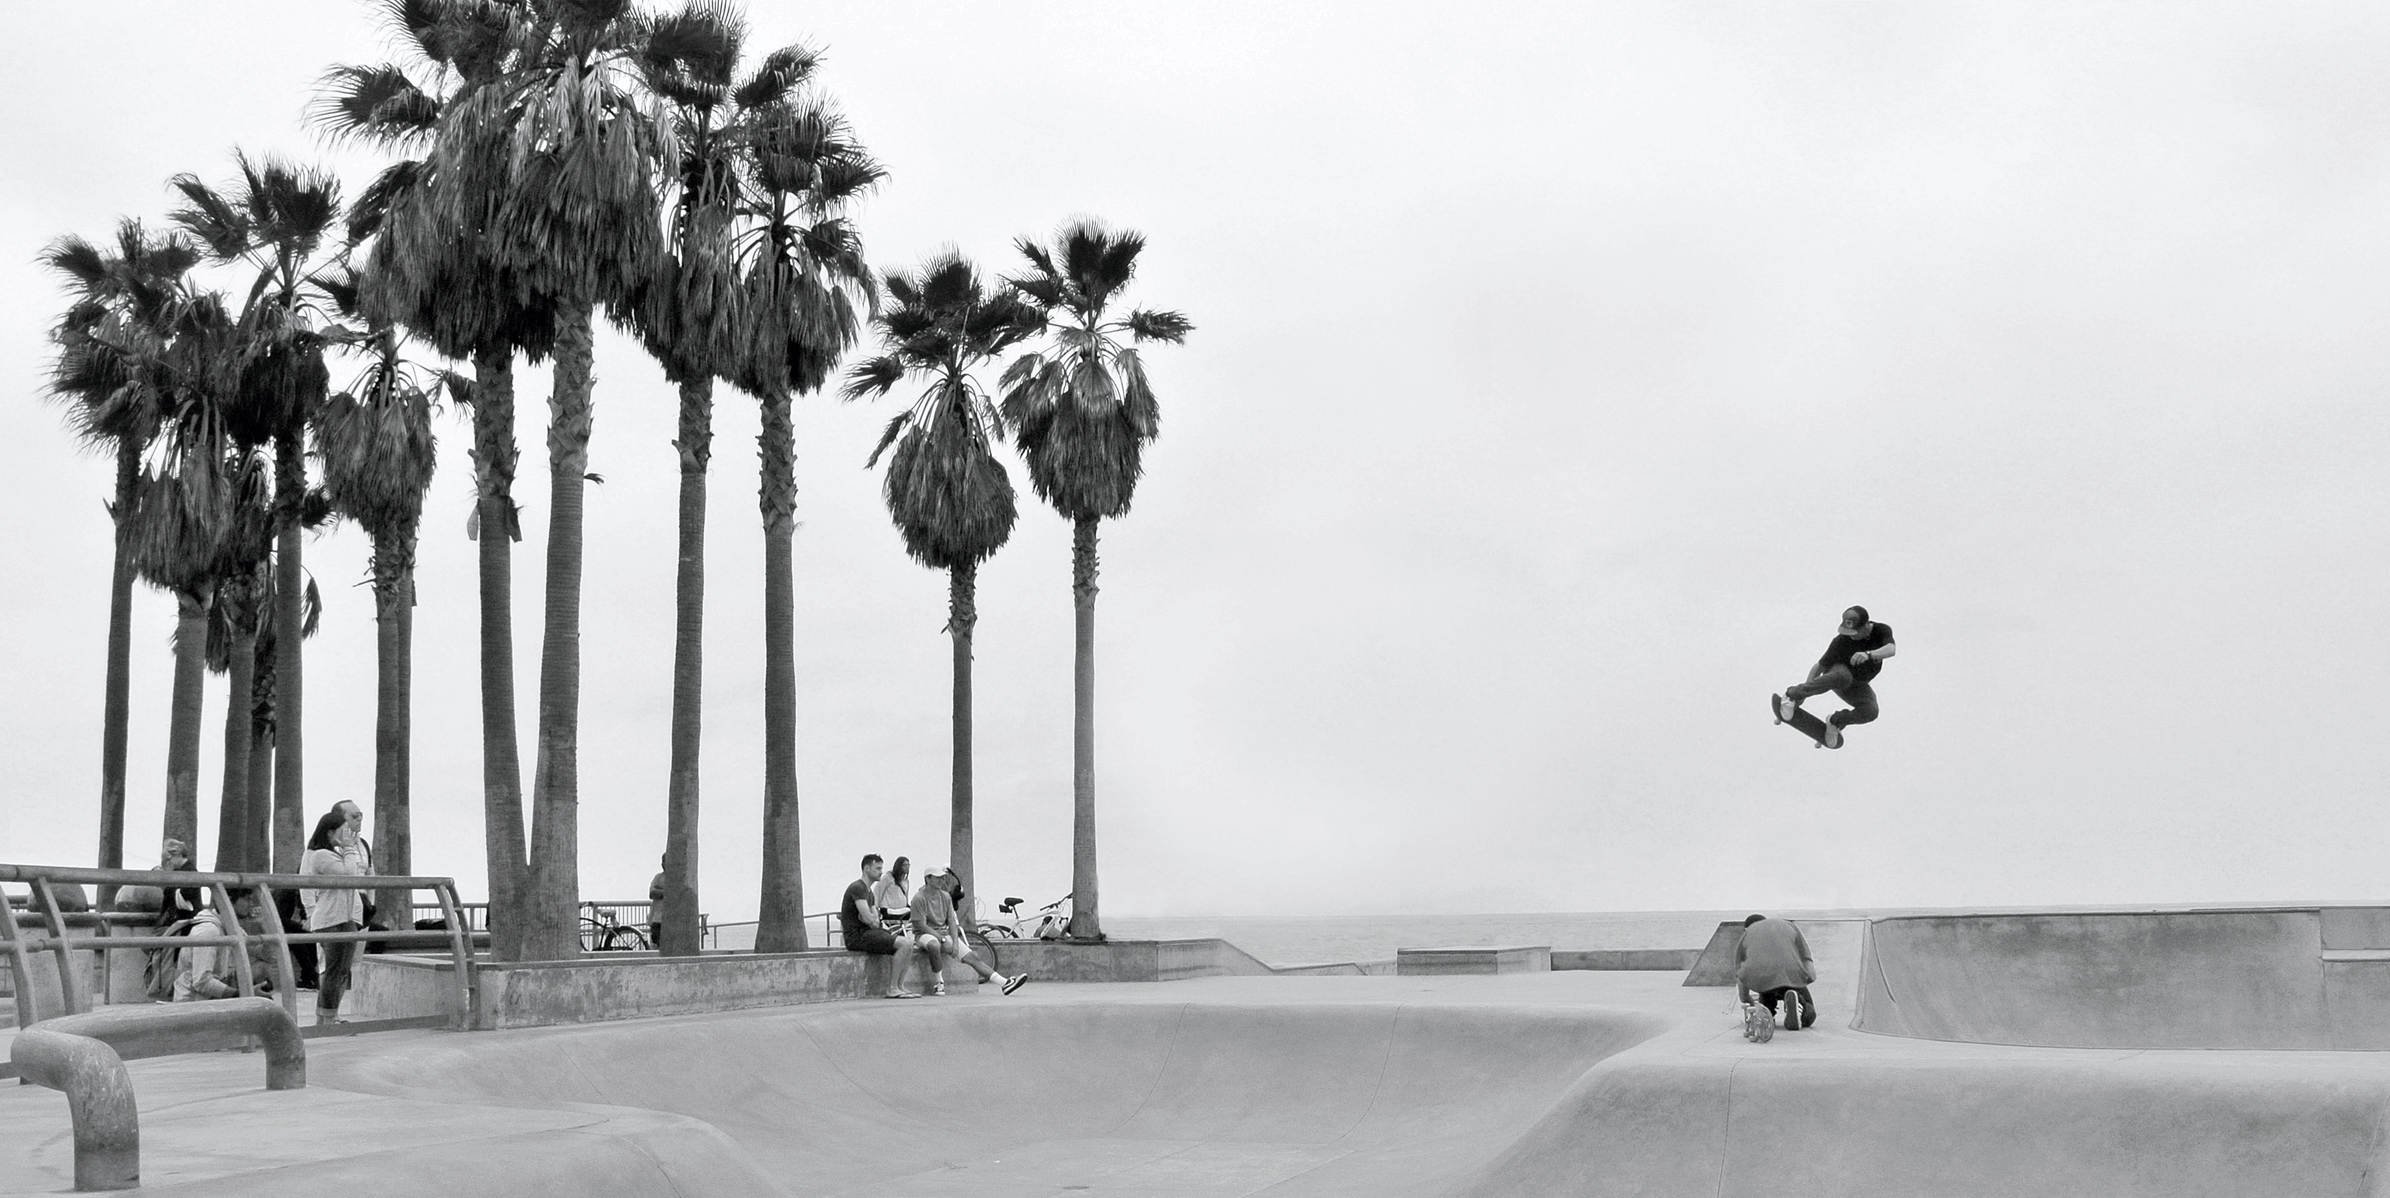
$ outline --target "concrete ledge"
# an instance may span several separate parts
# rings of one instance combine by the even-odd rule
[[[668,958],[649,953],[612,953],[564,962],[478,963],[478,1001],[467,1026],[483,1029],[530,1027],[724,1011],[876,997],[885,989],[872,987],[868,956],[837,949],[787,954],[730,953]],[[454,1014],[453,962],[447,959],[386,954],[358,958],[353,972],[359,1013],[365,1019],[401,1019]],[[950,991],[971,992],[977,981],[968,968],[957,964],[949,969]]]
[[[1406,976],[1473,975],[1548,972],[1552,967],[1552,953],[1549,946],[1462,946],[1397,950],[1396,974]]]
[[[1698,949],[1669,949],[1661,950],[1554,950],[1551,954],[1551,970],[1625,971],[1655,971],[1676,972],[1692,970],[1703,951]]]

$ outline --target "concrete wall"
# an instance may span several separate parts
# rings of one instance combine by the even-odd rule
[[[666,958],[650,953],[600,953],[569,962],[481,963],[476,970],[480,992],[470,1026],[485,1028],[530,1027],[871,998],[884,994],[889,960],[835,949],[789,954],[718,953],[692,958]],[[1224,941],[1211,939],[1073,944],[1043,941],[1007,941],[997,944],[999,967],[1007,974],[1027,970],[1037,982],[1158,982],[1210,976],[1270,974],[1277,971]],[[383,1019],[458,1015],[453,963],[445,958],[385,954],[360,957],[355,965],[354,984],[360,1018]],[[945,972],[950,995],[972,993],[979,983],[970,967],[951,962]],[[1363,973],[1360,966],[1312,966],[1287,973]],[[917,964],[907,987],[920,992],[924,985]]]
[[[1596,971],[1653,971],[1678,972],[1692,969],[1702,954],[1700,949],[1666,950],[1555,950],[1550,954],[1550,968],[1556,971],[1573,970]]]
[[[2304,909],[1899,917],[1874,921],[1854,1026],[1865,1031],[1930,1039],[2060,1047],[2128,1048],[2390,1049],[2390,922],[2379,908]]]

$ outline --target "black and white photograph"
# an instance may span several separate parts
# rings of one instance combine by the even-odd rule
[[[2390,271],[2390,7],[1856,3],[796,4],[770,0],[99,0],[0,7],[0,562],[0,1004],[0,1192],[737,1198],[2364,1197],[2390,1173]]]

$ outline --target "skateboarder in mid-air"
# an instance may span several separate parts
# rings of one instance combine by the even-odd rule
[[[1804,682],[1789,687],[1773,701],[1779,721],[1794,723],[1826,748],[1840,748],[1843,728],[1874,721],[1880,712],[1870,683],[1882,669],[1882,661],[1895,655],[1896,647],[1890,626],[1872,621],[1865,607],[1854,606],[1844,611],[1838,632]],[[1815,731],[1810,726],[1818,721],[1799,709],[1806,699],[1830,691],[1850,705],[1849,709],[1831,714]]]

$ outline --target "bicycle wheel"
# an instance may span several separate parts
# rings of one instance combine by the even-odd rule
[[[989,936],[977,929],[965,932],[966,948],[981,955],[990,968],[1000,972],[1002,968],[998,953]]]
[[[601,951],[605,946],[607,929],[595,919],[585,916],[579,920],[579,932],[582,950],[586,952]]]
[[[633,951],[646,950],[652,947],[643,932],[635,926],[624,925],[612,929],[606,936],[604,948],[609,951]]]

